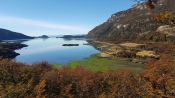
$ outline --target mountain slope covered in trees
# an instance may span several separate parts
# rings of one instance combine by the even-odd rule
[[[88,37],[92,38],[96,40],[105,41],[115,41],[113,42],[129,40],[130,41],[143,41],[147,40],[152,41],[174,41],[175,37],[174,35],[175,27],[174,29],[175,19],[174,15],[175,13],[175,8],[174,3],[175,5],[175,0],[157,0],[159,1],[155,4],[155,8],[151,10],[147,9],[145,4],[139,4],[125,11],[122,11],[114,14],[104,23],[98,26],[92,30],[88,33]]]
[[[3,29],[0,28],[0,40],[10,40],[23,39],[30,39],[33,37],[27,36],[25,35],[20,33],[14,32],[9,30]]]

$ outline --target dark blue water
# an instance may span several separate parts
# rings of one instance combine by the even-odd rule
[[[71,40],[67,40],[60,38],[50,38],[46,39],[34,39],[23,42],[23,44],[25,44],[29,46],[15,51],[20,54],[20,55],[16,57],[16,61],[22,62],[28,64],[39,63],[37,62],[47,61],[51,64],[67,64],[72,61],[75,61],[84,59],[89,57],[93,54],[99,53],[100,52],[93,47],[89,45],[82,45],[88,43],[87,41],[82,39],[83,40],[75,40],[77,39]],[[79,46],[75,46],[69,47],[61,46],[64,44],[79,44]]]

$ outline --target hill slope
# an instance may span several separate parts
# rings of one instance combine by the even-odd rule
[[[175,37],[174,36],[174,34],[172,34],[173,36],[167,36],[164,31],[163,33],[157,32],[157,30],[160,26],[171,25],[169,29],[170,29],[173,31],[175,31],[175,29],[172,29],[171,27],[174,21],[169,21],[172,16],[175,12],[175,8],[174,3],[175,5],[175,0],[158,0],[158,2],[156,5],[155,9],[151,10],[146,9],[145,5],[143,4],[137,5],[132,8],[128,9],[129,10],[119,12],[114,14],[104,23],[98,26],[92,30],[88,33],[88,37],[98,40],[105,41],[115,41],[113,42],[120,41],[128,40],[131,41],[143,41],[147,40],[160,41],[174,41]],[[160,17],[161,19],[163,15],[164,16],[162,20],[160,19],[161,22],[158,22]],[[166,16],[167,13],[168,19]],[[166,29],[168,28],[163,28]],[[167,22],[166,20],[167,18]]]
[[[23,34],[15,32],[9,30],[3,29],[0,28],[0,40],[10,40],[23,39],[31,39],[32,37],[27,36]]]

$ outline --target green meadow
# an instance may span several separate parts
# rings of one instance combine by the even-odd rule
[[[74,61],[70,62],[67,66],[73,68],[82,67],[92,70],[90,71],[103,72],[114,70],[130,70],[136,72],[140,72],[143,68],[144,67],[143,64],[138,64],[123,60],[119,59],[121,58],[116,59],[104,58],[100,58],[98,55],[100,54],[95,54],[97,55],[93,55],[89,58],[79,61]],[[60,68],[65,67],[65,65],[57,64],[53,66],[56,68]]]

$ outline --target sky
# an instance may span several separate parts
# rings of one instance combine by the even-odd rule
[[[30,36],[49,35],[64,35],[69,34],[73,35],[78,34],[86,34],[95,27],[101,24],[107,20],[111,15],[117,12],[128,9],[129,8],[134,4],[133,0],[0,0],[0,28],[8,29],[14,31],[22,33]]]

